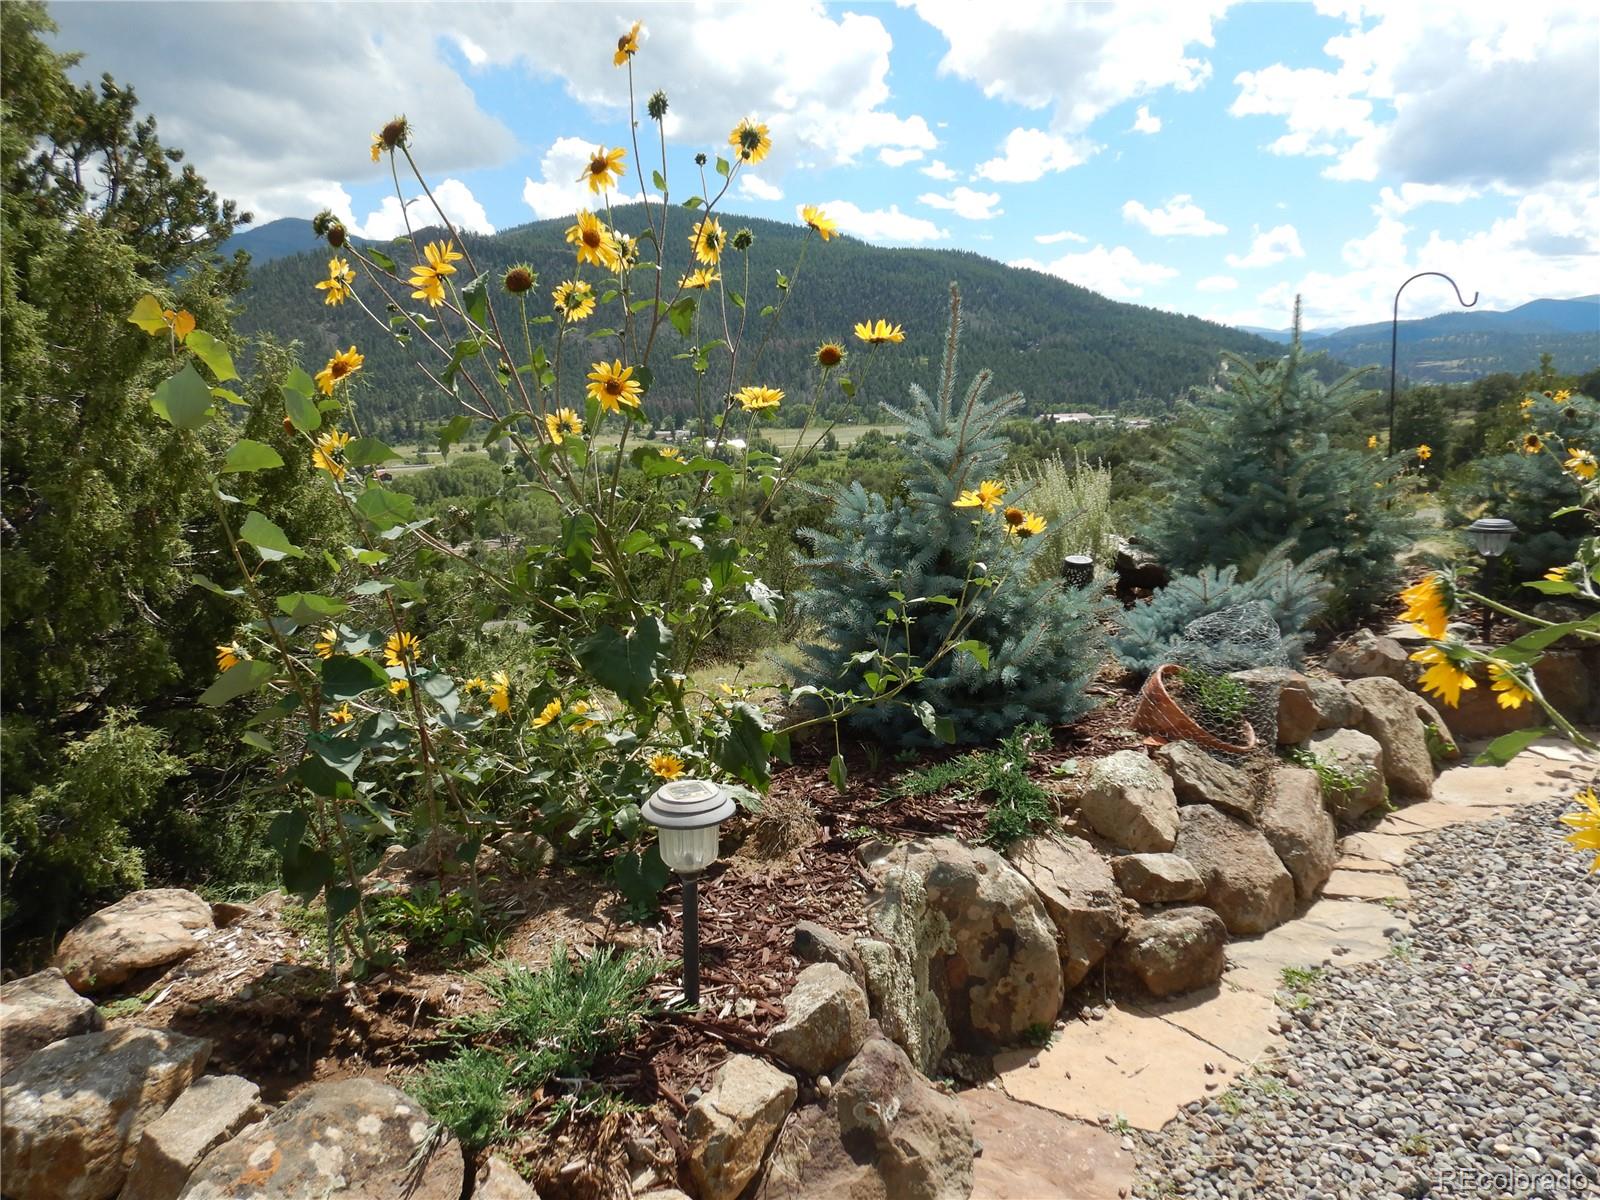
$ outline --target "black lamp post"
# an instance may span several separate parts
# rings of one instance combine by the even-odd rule
[[[1476,520],[1466,528],[1476,549],[1491,564],[1503,555],[1513,535],[1518,531],[1513,522],[1507,519],[1488,517]],[[1487,645],[1495,610],[1485,605],[1482,626],[1482,638]],[[1487,566],[1485,572],[1486,579],[1489,571]]]
[[[725,790],[710,781],[684,779],[666,783],[651,796],[640,811],[644,819],[658,829],[659,850],[664,864],[679,876],[683,890],[684,994],[691,1007],[699,1002],[699,955],[697,885],[699,876],[718,858],[718,825],[735,811],[735,804]]]
[[[1387,452],[1390,456],[1394,455],[1396,398],[1398,327],[1398,307],[1401,294],[1412,281],[1427,276],[1435,276],[1446,279],[1454,290],[1459,303],[1465,308],[1472,308],[1478,301],[1479,295],[1476,291],[1471,302],[1463,300],[1459,288],[1450,276],[1434,271],[1425,271],[1415,274],[1402,283],[1395,293],[1393,309],[1391,345],[1391,376],[1388,403],[1388,443]]]

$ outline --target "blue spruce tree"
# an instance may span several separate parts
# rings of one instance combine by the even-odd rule
[[[818,626],[817,639],[802,647],[801,679],[820,688],[859,688],[869,667],[855,656],[884,646],[884,613],[899,606],[894,596],[970,598],[967,611],[936,601],[914,604],[910,629],[897,628],[889,649],[924,664],[949,640],[955,622],[962,621],[961,635],[988,648],[988,664],[964,650],[945,654],[893,702],[858,709],[848,720],[860,733],[912,743],[932,740],[914,710],[925,702],[940,717],[950,719],[958,742],[988,742],[1025,723],[1066,724],[1091,707],[1085,692],[1100,660],[1101,643],[1093,598],[1052,581],[1031,583],[1029,568],[1046,543],[1019,528],[1021,508],[991,511],[954,505],[963,493],[999,476],[1006,450],[998,428],[1023,402],[1019,394],[989,399],[990,372],[981,370],[958,402],[956,396],[961,297],[951,285],[951,318],[936,398],[913,384],[909,411],[884,404],[885,413],[906,426],[906,496],[887,500],[854,483],[834,488],[828,529],[800,531],[813,550],[803,562],[812,586],[797,597],[798,610]],[[997,580],[994,587],[972,587],[968,575]]]

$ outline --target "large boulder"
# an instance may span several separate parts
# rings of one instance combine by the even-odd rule
[[[1125,896],[1142,904],[1154,904],[1192,901],[1202,899],[1206,890],[1204,881],[1191,863],[1172,853],[1122,855],[1111,863],[1117,885]]]
[[[1314,771],[1301,768],[1281,768],[1273,772],[1268,784],[1258,822],[1258,827],[1293,878],[1297,895],[1303,900],[1311,898],[1328,878],[1338,857],[1336,828],[1323,803],[1321,781]]]
[[[170,1106],[165,1113],[148,1126],[136,1146],[129,1175],[118,1200],[177,1200],[193,1171],[207,1153],[265,1115],[257,1084],[236,1075],[202,1076]]]
[[[919,1013],[926,1010],[925,993],[933,999],[946,1027],[945,1039],[965,1051],[983,1052],[1021,1040],[1025,1034],[1053,1023],[1064,995],[1055,929],[1039,897],[1024,877],[993,851],[948,838],[913,840],[877,861],[874,867],[880,887],[868,904],[868,922],[892,951],[918,997],[908,1005]],[[930,1070],[946,1049],[935,1026],[918,1039],[919,1067]],[[858,939],[871,983],[878,972],[866,943]]]
[[[1418,714],[1414,696],[1401,684],[1391,679],[1380,677],[1354,680],[1349,685],[1349,691],[1361,704],[1364,711],[1359,728],[1379,743],[1383,750],[1383,769],[1385,778],[1392,792],[1411,798],[1427,798],[1432,792],[1434,769],[1428,746],[1425,723]]]
[[[736,1054],[721,1065],[708,1092],[690,1109],[683,1126],[689,1153],[689,1166],[701,1200],[734,1200],[755,1175],[795,1100],[798,1087],[792,1077],[758,1058]]]
[[[1177,830],[1177,798],[1172,781],[1139,750],[1122,750],[1094,761],[1078,803],[1081,815],[1096,833],[1119,846],[1135,852],[1159,852],[1171,850]]]
[[[1213,756],[1192,742],[1178,741],[1159,747],[1153,755],[1171,777],[1179,805],[1206,804],[1248,820],[1253,820],[1256,806],[1256,799],[1251,781],[1243,771]]]
[[[204,1156],[181,1195],[183,1200],[298,1200],[312,1196],[334,1200],[459,1200],[466,1182],[462,1149],[452,1136],[436,1137],[434,1122],[420,1104],[400,1090],[372,1078],[359,1077],[310,1085],[266,1119],[250,1127]]]
[[[1174,995],[1209,986],[1219,980],[1224,970],[1227,930],[1222,919],[1208,907],[1188,906],[1146,913],[1132,923],[1126,936],[1113,952],[1112,963],[1118,975],[1158,997]]]
[[[1386,677],[1404,682],[1411,678],[1411,666],[1406,648],[1391,637],[1375,635],[1371,630],[1362,629],[1357,631],[1334,648],[1325,661],[1327,670],[1347,678]]]
[[[1308,677],[1288,667],[1261,667],[1230,673],[1231,677],[1246,685],[1257,699],[1274,701],[1276,740],[1278,744],[1292,744],[1301,740],[1316,728]],[[1271,731],[1257,728],[1257,733],[1264,738]]]
[[[498,1156],[490,1156],[478,1172],[472,1194],[473,1200],[539,1200],[538,1194],[506,1160]]]
[[[1340,822],[1351,823],[1387,800],[1383,748],[1375,739],[1355,729],[1318,731],[1302,745],[1302,749],[1336,773],[1338,781],[1324,779],[1323,800],[1330,813]]]
[[[0,985],[0,1073],[9,1070],[46,1045],[70,1036],[97,1031],[104,1027],[103,1018],[95,1004],[73,991],[60,970],[53,967]]]
[[[1055,926],[1064,987],[1068,990],[1078,985],[1121,936],[1125,927],[1121,898],[1108,863],[1083,840],[1034,837],[1016,844],[1008,853],[1009,860],[1033,886]]]
[[[1272,929],[1294,914],[1295,889],[1292,877],[1262,834],[1242,821],[1205,805],[1190,805],[1182,810],[1175,852],[1195,865],[1206,885],[1205,904],[1216,911],[1232,934],[1257,934]]]
[[[122,1189],[142,1134],[201,1073],[212,1049],[209,1041],[153,1029],[123,1028],[77,1035],[43,1047],[5,1076],[0,1095],[0,1174],[9,1200],[107,1200]]]
[[[175,887],[138,891],[93,914],[72,929],[60,942],[54,961],[75,990],[93,992],[113,987],[139,972],[165,966],[188,957],[198,949],[199,939],[215,928],[210,904],[193,892]]]
[[[827,1072],[855,1055],[866,1035],[869,1018],[867,996],[851,976],[834,963],[819,963],[804,968],[784,1002],[786,1017],[768,1036],[768,1046],[780,1059],[813,1077]]]
[[[884,1037],[871,1037],[841,1075],[825,1105],[803,1109],[780,1135],[766,1175],[756,1195],[757,1200],[792,1200],[797,1197],[819,1200],[966,1200],[972,1194],[974,1147],[972,1121],[958,1099],[940,1092],[917,1071],[901,1049]]]
[[[1363,714],[1361,706],[1345,684],[1338,681],[1307,677],[1306,687],[1315,715],[1313,729],[1307,733],[1323,730],[1357,726]],[[1280,744],[1285,744],[1280,737]]]
[[[792,938],[792,949],[796,958],[808,963],[830,962],[844,970],[862,986],[866,986],[865,970],[858,951],[850,940],[824,926],[808,920],[796,922]]]
[[[910,919],[909,913],[922,911],[916,904],[901,906],[908,916],[892,942],[858,936],[855,941],[866,975],[870,1011],[888,1037],[903,1048],[924,1070],[933,1070],[950,1045],[951,1038],[940,997],[933,991],[927,961],[916,954],[920,922]]]

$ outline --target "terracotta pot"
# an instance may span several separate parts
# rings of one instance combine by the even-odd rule
[[[1257,744],[1256,733],[1248,722],[1243,722],[1244,741],[1239,744],[1229,743],[1208,732],[1183,709],[1168,687],[1169,681],[1174,682],[1179,666],[1169,663],[1161,666],[1148,677],[1142,688],[1133,720],[1135,730],[1158,736],[1167,740],[1188,740],[1206,749],[1227,753],[1244,754],[1254,750]]]

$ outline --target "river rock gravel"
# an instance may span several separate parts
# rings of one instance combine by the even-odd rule
[[[1402,871],[1409,884],[1412,933],[1385,959],[1289,980],[1277,999],[1286,1041],[1222,1095],[1192,1104],[1158,1134],[1139,1134],[1137,1196],[1308,1198],[1600,1197],[1600,874],[1586,875],[1589,860],[1562,842],[1564,802],[1543,802],[1480,824],[1454,826],[1414,847]]]

